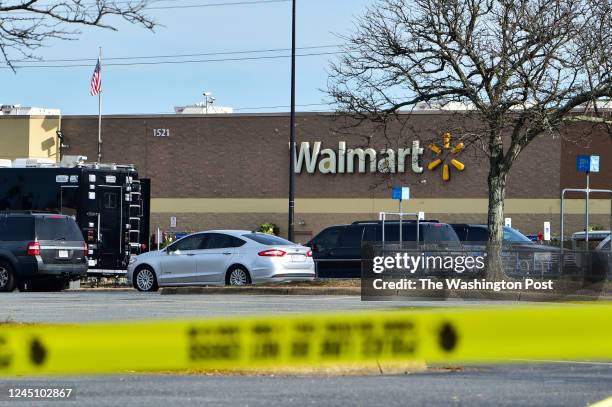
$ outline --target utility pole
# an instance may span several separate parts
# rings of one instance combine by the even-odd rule
[[[294,167],[295,159],[295,65],[296,43],[296,0],[292,0],[292,40],[291,63],[291,96],[290,129],[290,139],[289,148],[290,152],[289,157],[290,162],[289,167],[289,197],[288,220],[288,240],[294,241],[294,228],[295,222],[294,218],[295,200],[295,171]]]

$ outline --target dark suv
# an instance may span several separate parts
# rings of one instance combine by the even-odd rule
[[[316,263],[317,277],[328,278],[357,278],[361,276],[361,250],[362,242],[381,242],[383,238],[382,221],[359,221],[351,224],[330,226],[322,231],[305,245],[313,249],[313,257]],[[454,230],[447,224],[431,220],[420,222],[419,231],[419,244],[439,249],[461,249],[461,244]],[[402,226],[402,242],[417,244],[417,229],[415,221],[403,221]],[[384,228],[384,242],[399,242],[399,221],[386,221]]]
[[[17,285],[21,290],[35,290],[58,291],[64,288],[70,280],[76,280],[86,276],[87,270],[87,248],[82,235],[74,220],[70,217],[57,214],[29,212],[0,212],[0,291],[8,292],[13,290]]]

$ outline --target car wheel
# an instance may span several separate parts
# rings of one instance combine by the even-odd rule
[[[249,272],[243,267],[238,266],[232,268],[227,272],[226,279],[226,285],[237,286],[242,286],[246,285],[251,284],[251,278]]]
[[[4,261],[0,261],[0,292],[10,292],[14,290],[16,283],[15,274],[12,266],[8,262]]]
[[[138,270],[135,274],[134,279],[134,286],[137,290],[145,292],[150,292],[158,290],[158,285],[155,273],[151,268],[147,267],[143,267]]]

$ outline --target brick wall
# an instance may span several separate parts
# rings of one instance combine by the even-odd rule
[[[154,116],[150,117],[108,117],[103,119],[103,162],[135,163],[143,176],[153,178],[152,197],[259,197],[278,198],[287,194],[288,143],[288,121],[286,116],[248,116],[202,117]],[[413,195],[424,198],[435,197],[463,198],[486,197],[487,158],[475,148],[469,148],[458,158],[467,165],[462,173],[451,171],[451,182],[442,182],[439,169],[433,172],[426,170],[421,176],[410,171],[392,176],[378,174],[310,174],[304,173],[297,175],[296,193],[298,197],[388,197],[390,185],[406,185],[411,187]],[[558,196],[560,140],[542,139],[534,142],[519,158],[509,179],[508,197],[532,197],[549,198]],[[411,119],[411,128],[395,131],[366,133],[372,137],[371,145],[380,148],[387,146],[409,146],[416,139],[441,141],[441,134],[454,126],[443,115],[420,114]],[[324,147],[337,148],[339,140],[346,140],[348,147],[365,146],[364,130],[350,132],[342,129],[343,125],[328,115],[308,115],[298,116],[297,141],[322,141]],[[92,116],[65,116],[62,123],[62,129],[70,148],[65,154],[84,154],[94,161],[96,156],[97,118]],[[170,130],[170,137],[153,137],[154,128],[166,128]],[[425,166],[433,158],[427,150],[420,165]]]
[[[173,115],[152,116],[110,116],[103,119],[103,162],[134,163],[143,177],[152,178],[152,198],[285,198],[288,190],[288,115],[236,115],[200,117]],[[458,158],[467,166],[463,172],[452,172],[450,182],[442,182],[439,171],[414,174],[411,170],[392,176],[377,174],[300,174],[296,177],[296,197],[301,198],[388,198],[391,185],[410,185],[412,197],[445,199],[468,198],[486,198],[488,162],[485,155],[474,147],[466,149]],[[574,172],[574,156],[579,152],[598,152],[602,157],[602,173],[593,179],[593,185],[610,188],[612,183],[612,141],[602,136],[601,129],[589,132],[593,141],[588,148],[577,149],[588,130],[584,126],[574,125],[564,131],[561,137],[542,137],[534,141],[519,157],[512,170],[508,180],[507,198],[539,198],[558,199],[560,187],[581,185],[583,179]],[[339,140],[347,141],[347,147],[409,147],[414,139],[422,139],[422,148],[432,141],[441,142],[441,135],[446,131],[456,134],[478,125],[453,115],[429,114],[410,115],[404,122],[391,125],[386,131],[371,127],[347,128],[348,120],[325,114],[299,114],[297,121],[297,141],[323,142],[323,148],[337,149]],[[255,228],[262,222],[277,222],[286,233],[286,213],[270,214],[253,213],[223,214],[207,213],[203,207],[202,213],[177,215],[180,229],[235,228]],[[62,130],[71,149],[63,153],[86,155],[93,161],[97,151],[97,116],[64,116],[62,120]],[[296,229],[306,235],[318,231],[326,225],[372,218],[372,214],[298,214],[295,221],[305,223]],[[528,234],[541,230],[543,221],[551,221],[555,231],[559,216],[521,214],[511,214],[514,225]],[[486,214],[454,214],[435,214],[441,221],[472,222],[486,222]],[[153,214],[151,227],[159,225],[166,229],[169,225],[169,214]],[[569,216],[568,230],[581,229],[580,216]],[[169,129],[170,137],[153,137],[153,129]],[[595,215],[592,223],[609,224],[605,216]],[[432,159],[427,151],[421,161],[423,168]]]

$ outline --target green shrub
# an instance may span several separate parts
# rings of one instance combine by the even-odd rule
[[[264,223],[259,226],[259,232],[278,236],[280,229],[277,224],[271,223]]]

